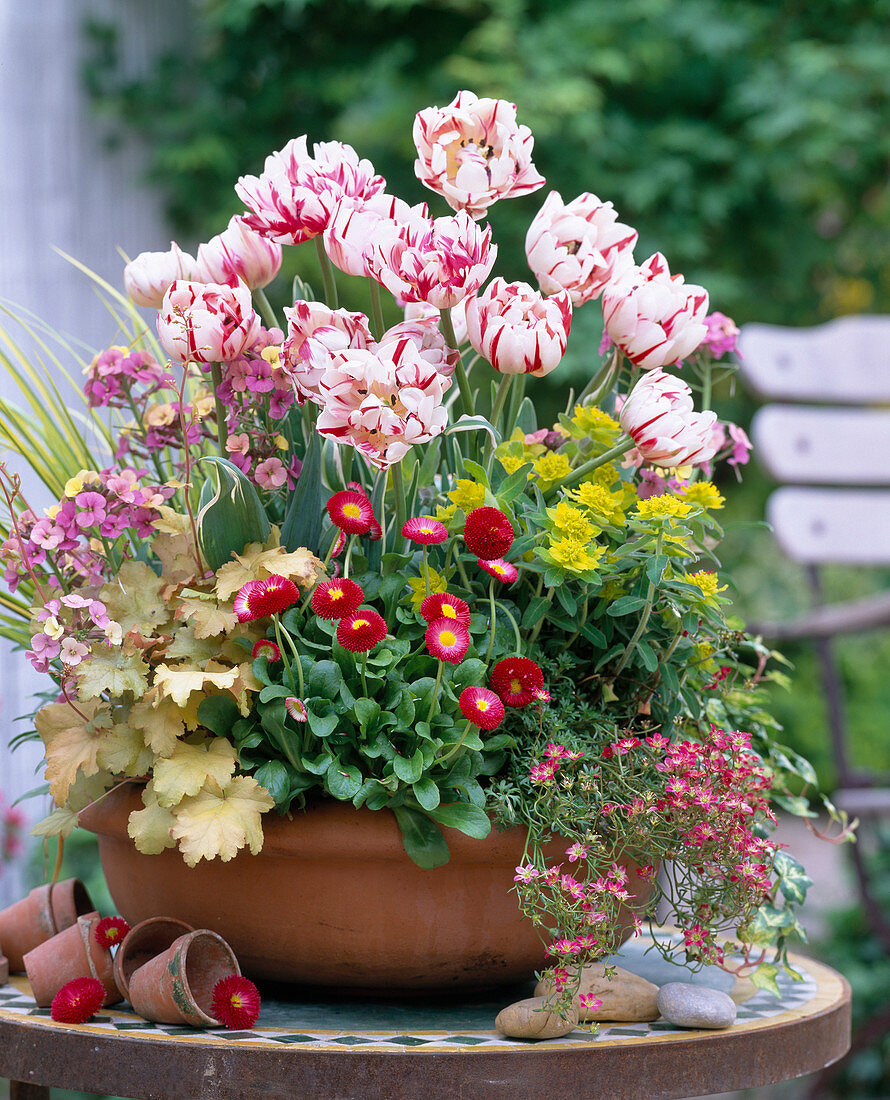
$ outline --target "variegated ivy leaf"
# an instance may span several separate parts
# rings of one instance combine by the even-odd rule
[[[145,563],[138,561],[126,561],[121,566],[114,579],[100,589],[99,597],[105,604],[110,618],[120,623],[124,635],[133,630],[146,638],[159,632],[159,628],[171,617],[171,612],[161,595],[162,590],[168,582],[158,575]]]
[[[154,685],[162,695],[171,698],[179,707],[184,707],[194,692],[205,692],[208,686],[220,689],[232,689],[239,676],[239,668],[224,668],[211,662],[203,669],[189,666],[177,667],[162,663],[155,670]]]
[[[224,786],[233,776],[237,761],[235,750],[228,740],[216,737],[212,741],[197,745],[180,742],[171,756],[157,761],[154,768],[153,789],[160,804],[169,807],[176,807],[186,797],[196,795],[209,779]]]
[[[187,864],[193,868],[202,858],[209,860],[218,857],[224,862],[232,859],[246,844],[254,855],[260,853],[263,841],[261,815],[274,807],[274,801],[270,795],[253,777],[237,776],[224,785],[210,782],[195,796],[184,800],[176,810],[176,822],[172,834],[179,842],[179,847]]]
[[[131,812],[128,824],[128,834],[133,841],[138,851],[150,855],[158,854],[167,848],[174,847],[175,843],[172,833],[176,820],[171,810],[159,804],[152,781],[143,790],[143,809]]]
[[[99,772],[98,753],[104,733],[113,723],[105,702],[88,700],[79,702],[77,711],[67,703],[54,703],[41,708],[35,716],[35,727],[45,746],[46,766],[45,777],[50,785],[50,792],[57,804],[62,806],[67,800],[69,788],[79,773],[89,776]]]

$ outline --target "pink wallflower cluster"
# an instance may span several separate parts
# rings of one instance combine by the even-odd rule
[[[0,559],[5,563],[5,580],[13,592],[26,577],[42,574],[41,582],[55,589],[59,583],[56,571],[69,584],[100,584],[115,571],[114,563],[109,561],[104,547],[131,532],[143,540],[153,532],[158,508],[175,492],[170,486],[144,483],[148,470],[112,467],[97,473],[81,473],[58,505],[39,518],[28,508],[16,517],[13,531],[0,547]]]
[[[136,399],[138,386],[139,399],[143,399],[168,386],[174,385],[172,375],[152,358],[148,352],[112,346],[96,356],[84,372],[87,376],[83,389],[91,407],[127,408]]]
[[[101,640],[110,645],[119,645],[123,638],[120,624],[110,619],[106,605],[100,600],[87,598],[73,592],[58,598],[51,599],[37,612],[36,619],[43,627],[31,637],[31,650],[25,652],[35,670],[41,673],[49,672],[51,662],[58,660],[65,674],[78,665],[90,654],[92,645]]]

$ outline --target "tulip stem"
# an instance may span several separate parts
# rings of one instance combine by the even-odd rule
[[[370,290],[370,294],[371,316],[373,324],[375,338],[379,341],[385,330],[385,325],[380,290],[380,285],[374,278],[369,278]]]
[[[393,550],[399,553],[402,543],[402,531],[406,518],[406,507],[405,490],[401,464],[401,460],[391,467],[392,481],[394,496],[396,523]]]
[[[324,247],[323,237],[319,234],[315,239],[316,249],[318,256],[324,290],[325,303],[330,309],[334,310],[338,308],[338,296],[333,269]]]
[[[441,328],[447,344],[457,352],[457,359],[455,372],[465,415],[474,415],[474,405],[472,393],[469,386],[468,377],[461,358],[452,320],[450,308],[440,309]]]
[[[255,288],[252,293],[255,301],[266,324],[270,328],[276,328],[280,327],[271,304],[262,288]]]
[[[510,388],[515,376],[511,374],[504,374],[501,378],[496,395],[491,414],[491,424],[497,433],[499,424]]]
[[[219,390],[222,384],[222,369],[220,363],[211,363],[211,376],[213,388],[217,423],[218,445],[220,454],[223,458],[227,457],[226,445],[228,434],[225,410],[219,395]]]
[[[573,471],[564,479],[545,494],[545,499],[550,501],[558,490],[572,487],[581,481],[586,475],[617,457],[627,452],[635,446],[635,440],[628,436],[615,446],[597,457],[589,460]]]

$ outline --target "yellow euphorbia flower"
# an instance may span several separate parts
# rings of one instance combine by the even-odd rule
[[[595,569],[605,553],[605,549],[601,547],[590,548],[582,541],[572,538],[563,538],[551,544],[549,548],[550,555],[555,562],[566,569],[579,572]]]
[[[700,505],[705,508],[716,509],[722,509],[725,503],[725,499],[711,482],[705,481],[698,481],[685,486],[681,491],[682,498]]]
[[[586,543],[590,542],[599,532],[589,521],[581,510],[572,506],[565,501],[560,501],[555,508],[547,508],[547,514],[559,534]]]
[[[485,490],[484,486],[469,479],[457,479],[455,489],[448,493],[448,497],[456,507],[467,513],[483,505],[485,498]]]

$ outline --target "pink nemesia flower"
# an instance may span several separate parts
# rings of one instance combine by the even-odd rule
[[[275,457],[270,457],[258,465],[254,473],[254,479],[261,488],[270,491],[281,487],[288,480],[287,470],[281,460]]]
[[[736,351],[740,332],[734,321],[729,317],[719,311],[715,311],[704,318],[704,322],[707,331],[701,345],[706,347],[715,359],[719,359],[727,353]]]
[[[692,353],[701,343],[707,332],[704,320],[708,307],[708,292],[703,288],[694,284],[685,285],[682,274],[671,276],[667,262],[660,253],[655,253],[638,268],[631,268],[603,290],[602,300],[605,329],[612,340],[633,363],[647,371],[675,363]]]
[[[535,169],[531,159],[534,140],[529,128],[516,123],[516,105],[503,100],[480,98],[465,89],[445,108],[431,107],[417,113],[412,134],[419,157],[415,163],[415,173],[424,186],[442,195],[454,210],[466,210],[474,218],[482,217],[489,206],[500,198],[513,197],[532,192],[544,185],[545,180]]]
[[[127,294],[135,304],[149,308],[160,309],[165,295],[172,283],[178,280],[188,280],[194,277],[196,262],[194,257],[182,251],[174,241],[168,252],[142,252],[124,268],[124,284]]]
[[[642,377],[622,406],[619,416],[620,425],[632,438],[645,461],[659,466],[670,467],[704,462],[713,457],[711,430],[716,420],[716,414],[712,411],[694,413],[691,389],[685,382],[656,368]]]
[[[290,141],[284,148],[267,156],[262,176],[242,176],[234,188],[249,210],[242,216],[248,227],[278,244],[299,244],[321,234],[328,225],[341,198],[369,199],[385,187],[385,179],[375,174],[371,162],[359,158],[355,150],[339,142],[316,143],[310,157],[304,135]]]
[[[407,338],[379,345],[374,351],[349,349],[337,355],[322,376],[318,386],[323,404],[316,426],[320,433],[350,444],[378,469],[385,469],[402,458],[414,444],[425,442],[442,433],[447,421],[447,413],[441,401],[451,381],[423,359],[415,344]]]
[[[280,269],[282,261],[282,247],[249,228],[241,217],[232,216],[226,229],[206,243],[199,246],[194,276],[194,281],[220,284],[227,283],[233,278],[242,280],[252,290],[264,287],[274,279]]]
[[[222,284],[175,281],[166,293],[157,322],[158,335],[165,350],[173,359],[209,363],[233,360],[256,339],[260,328],[260,319],[253,309],[250,290],[243,282],[233,286]]]
[[[586,192],[565,204],[560,194],[554,191],[550,193],[532,222],[526,236],[525,247],[529,266],[536,276],[543,294],[552,294],[564,289],[568,292],[573,305],[580,305],[599,296],[607,284],[620,277],[633,265],[633,251],[638,235],[632,228],[617,221],[617,214],[611,202],[603,202],[596,196]]]
[[[368,349],[375,346],[366,314],[353,313],[344,309],[332,310],[322,303],[299,301],[291,308],[285,308],[284,312],[288,322],[288,335],[283,347],[282,368],[291,381],[300,403],[308,400],[320,405],[324,403],[317,388],[325,370],[330,367],[337,353],[352,349]]]
[[[492,227],[481,229],[463,210],[456,215],[430,219],[414,214],[405,221],[380,223],[372,246],[366,255],[371,275],[403,302],[424,302],[439,309],[450,308],[477,291],[488,277],[497,256],[497,246],[491,244]]]
[[[492,281],[483,293],[467,302],[466,311],[468,335],[472,347],[487,359],[500,374],[530,374],[535,377],[544,377],[556,367],[564,356],[572,319],[572,308],[568,292],[563,290],[547,299],[525,282],[507,283],[500,276]]]

